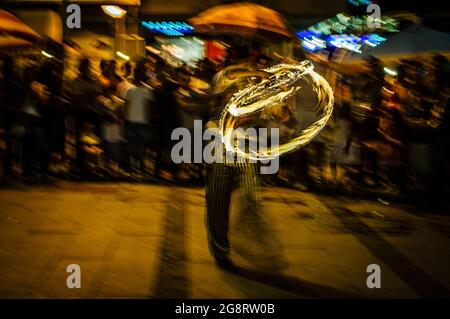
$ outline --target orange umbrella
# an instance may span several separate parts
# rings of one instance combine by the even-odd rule
[[[216,6],[201,13],[197,16],[189,20],[195,32],[209,34],[242,34],[252,36],[261,36],[291,38],[292,34],[288,29],[283,19],[279,13],[266,7],[251,3],[236,3],[231,4]]]
[[[38,33],[37,33],[23,22],[15,16],[8,12],[0,9],[0,32],[10,34],[16,37],[22,38],[28,41],[37,41],[40,37]]]

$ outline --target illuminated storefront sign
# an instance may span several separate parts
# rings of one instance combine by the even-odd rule
[[[344,34],[340,35],[333,35],[328,37],[327,39],[327,43],[333,47],[346,49],[359,53],[361,53],[361,39],[353,35],[349,35]]]
[[[298,32],[297,34],[303,41],[302,40],[302,45],[306,50],[314,52],[323,49],[325,49],[327,45],[326,41],[322,39],[316,34],[311,32],[305,31],[303,32]]]
[[[379,34],[375,34],[373,28],[368,28],[367,20],[367,16],[361,16],[357,17],[348,15],[343,13],[339,13],[334,17],[325,20],[315,24],[307,29],[296,33],[298,37],[302,40],[302,46],[307,50],[313,52],[328,48],[344,48],[359,53],[366,47],[374,47],[379,45],[387,39]],[[381,27],[376,29],[376,32],[383,34],[393,32],[398,32],[398,23],[395,19],[388,17],[383,17],[380,21]]]
[[[369,34],[360,38],[363,43],[371,47],[373,47],[377,46],[382,43],[386,41],[386,38],[376,34]]]
[[[321,38],[318,34],[308,31],[304,31],[302,32],[298,32],[297,36],[302,39],[302,46],[307,50],[312,52],[327,48],[328,47],[341,48],[353,51],[354,52],[360,53],[365,46],[370,47],[375,47],[386,41],[387,39],[377,34],[369,34],[358,37],[359,36],[344,34],[326,36],[325,40]]]
[[[156,33],[163,34],[169,36],[181,36],[193,33],[193,27],[185,22],[173,21],[161,21],[155,22],[149,21],[145,21],[141,24],[150,31]]]
[[[306,30],[321,35],[341,34],[344,33],[349,34],[353,33],[370,32],[372,31],[368,24],[368,16],[350,16],[343,13],[339,13],[334,17],[327,19],[316,24]],[[391,32],[398,32],[398,22],[394,19],[390,17],[385,16],[380,19],[380,28],[377,28],[378,31]]]

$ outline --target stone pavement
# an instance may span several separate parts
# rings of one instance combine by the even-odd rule
[[[0,297],[65,298],[315,298],[379,297],[391,298],[448,297],[450,293],[450,214],[438,213],[400,204],[341,197],[333,197],[280,188],[267,188],[264,192],[264,211],[282,246],[282,253],[289,266],[281,272],[265,271],[236,254],[237,268],[230,272],[218,268],[209,254],[204,225],[204,190],[200,188],[188,188],[158,185],[60,182],[55,186],[0,189]],[[81,268],[81,289],[66,288],[66,266],[77,263]],[[381,268],[381,289],[369,289],[366,285],[368,264],[378,264]],[[236,196],[233,202],[232,239],[239,238],[241,231],[236,219],[239,202]]]

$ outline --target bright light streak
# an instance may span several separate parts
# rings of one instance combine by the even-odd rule
[[[205,44],[203,43],[205,42],[200,39],[196,37],[193,37],[193,40],[202,45]]]
[[[368,45],[372,47],[376,47],[378,45],[374,43],[373,43],[368,40],[364,40],[363,42]]]
[[[130,57],[119,51],[117,51],[116,54],[117,56],[127,61],[131,58]]]
[[[388,93],[391,94],[395,94],[395,92],[390,90],[385,87],[381,88]]]
[[[249,160],[269,160],[277,157],[284,153],[293,151],[308,144],[325,126],[332,114],[334,101],[333,90],[327,81],[315,71],[312,62],[307,60],[297,64],[280,64],[263,71],[273,74],[257,84],[249,85],[235,94],[229,101],[225,107],[220,120],[219,126],[223,142],[227,150]],[[292,139],[288,142],[281,145],[249,153],[233,144],[233,136],[231,128],[236,124],[236,118],[259,112],[285,101],[295,93],[301,87],[294,85],[298,80],[308,75],[319,102],[317,108],[321,113],[318,120],[301,132],[299,136]]]
[[[121,18],[125,15],[127,11],[117,6],[111,5],[105,5],[101,6],[104,12],[108,15],[114,18]]]
[[[161,51],[152,46],[148,46],[144,47],[147,48],[145,49],[157,55],[160,55],[161,53]]]
[[[316,49],[318,47],[315,44],[306,39],[305,39],[302,44],[305,48],[310,50],[312,51]]]
[[[50,54],[43,50],[42,49],[41,54],[48,58],[54,58],[54,56]]]
[[[392,76],[397,76],[397,72],[396,71],[391,69],[387,67],[384,67],[384,72]]]

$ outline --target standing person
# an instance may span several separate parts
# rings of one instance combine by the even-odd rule
[[[177,104],[177,108],[176,113],[182,127],[187,128],[191,133],[191,137],[194,134],[195,120],[203,120],[202,115],[207,108],[207,101],[208,95],[203,91],[194,87],[191,75],[185,67],[181,67],[176,70],[176,74],[177,88],[175,92],[175,96]],[[201,181],[201,166],[194,163],[183,163],[179,177],[183,181],[191,181],[189,182]],[[194,145],[191,145],[191,158],[193,155],[193,151]]]
[[[409,153],[409,158],[410,172],[412,180],[411,187],[418,189],[426,189],[430,184],[430,180],[432,168],[430,159],[431,153],[432,135],[432,131],[426,123],[429,117],[431,105],[424,99],[425,93],[422,79],[420,75],[423,66],[419,61],[411,60],[403,61],[402,72],[399,76],[398,81],[398,88],[397,88],[402,105],[401,114],[405,123],[406,129],[406,140]]]
[[[382,88],[384,84],[384,77],[381,62],[374,57],[369,57],[367,61],[367,71],[358,78],[358,87],[355,92],[350,112],[352,120],[351,132],[346,145],[345,152],[349,153],[352,142],[357,142],[360,147],[360,160],[358,180],[361,184],[365,184],[371,186],[380,186],[377,154],[374,146],[374,142],[377,137],[377,131],[379,115],[379,110],[382,99]],[[372,180],[368,179],[366,175],[367,170],[371,172]]]
[[[117,61],[113,59],[108,62],[109,73],[110,85],[111,89],[115,92],[117,88],[117,86],[122,80],[121,76],[117,74]]]
[[[61,77],[62,71],[62,64],[57,64],[50,60],[44,62],[39,71],[38,80],[41,83],[47,86],[50,94],[50,100],[43,116],[45,129],[48,138],[50,155],[52,156],[54,166],[60,166],[63,160],[65,152],[66,131],[65,118],[65,108],[67,101],[62,98],[62,81]]]
[[[131,63],[127,61],[122,65],[123,73],[121,80],[117,86],[116,91],[116,96],[124,100],[126,99],[126,97],[128,90],[135,87],[133,83],[132,72],[132,67]]]
[[[175,95],[178,85],[178,84],[171,74],[170,66],[161,59],[156,62],[155,69],[159,70],[156,76],[156,81],[158,84],[155,89],[155,94],[156,104],[160,118],[159,133],[158,135],[159,139],[157,146],[155,165],[155,176],[166,180],[173,181],[176,179],[178,172],[178,166],[172,160],[170,154],[174,143],[171,139],[172,131],[179,126],[179,122],[177,114],[177,103]]]
[[[234,163],[213,163],[208,165],[206,179],[206,225],[210,250],[217,264],[221,267],[228,268],[233,265],[230,256],[231,246],[228,233],[229,227],[229,214],[232,191],[235,183],[239,183],[241,196],[240,206],[241,214],[241,221],[246,221],[242,231],[252,237],[251,242],[263,242],[265,253],[272,252],[277,242],[268,225],[262,215],[259,169],[259,165],[244,160],[244,162]],[[213,113],[208,124],[210,128],[217,127],[217,122],[229,98],[239,89],[244,87],[253,77],[249,75],[241,78],[223,90],[220,97],[216,96]],[[280,260],[277,255],[279,252],[271,255],[265,262],[265,266],[272,266],[273,270],[280,267],[275,263]],[[224,83],[221,77],[228,73],[226,68],[215,76],[215,83]],[[248,68],[249,73],[255,70],[247,65],[241,65]],[[215,91],[213,82],[213,93]]]
[[[378,148],[379,156],[383,163],[387,168],[387,182],[388,186],[387,193],[396,194],[406,186],[406,169],[405,165],[406,159],[406,155],[404,143],[404,124],[401,115],[401,104],[394,86],[388,86],[383,90],[384,96],[380,111],[380,118],[379,125],[377,130],[380,136],[378,143]]]
[[[333,181],[334,183],[339,184],[341,179],[338,173],[338,164],[343,165],[348,164],[348,159],[344,155],[348,137],[350,132],[351,124],[349,117],[349,113],[351,102],[351,92],[350,85],[344,80],[341,81],[340,88],[339,100],[335,102],[335,111],[333,115],[335,124],[334,135],[334,144],[330,158],[330,165]]]
[[[21,101],[20,86],[19,82],[16,79],[14,73],[14,59],[9,55],[5,55],[3,59],[2,69],[0,73],[0,127],[4,130],[5,150],[5,154],[3,164],[3,177],[6,181],[11,176],[13,157],[13,125],[17,119],[18,107]]]
[[[25,98],[21,108],[22,114],[26,129],[26,131],[23,142],[22,161],[23,174],[27,178],[32,177],[32,161],[35,157],[39,163],[39,169],[40,177],[46,178],[48,174],[48,168],[50,156],[48,137],[45,128],[45,116],[51,102],[51,93],[47,85],[40,83],[34,73],[34,68],[31,66],[24,70],[23,83]]]
[[[150,112],[151,105],[154,100],[153,88],[146,84],[147,78],[145,65],[145,61],[139,61],[136,66],[134,72],[134,81],[135,87],[128,90],[126,97],[125,114],[125,133],[128,146],[128,159],[130,168],[141,175],[145,172],[144,161],[146,154],[147,147],[151,137],[150,118],[152,115]]]
[[[123,155],[122,151],[124,147],[125,141],[122,130],[123,129],[122,120],[124,101],[116,96],[114,94],[112,86],[104,90],[102,95],[98,97],[98,101],[102,108],[102,123],[101,127],[102,131],[103,147],[108,165],[108,172],[114,177],[121,173],[120,169],[124,164]]]
[[[449,159],[450,153],[450,68],[449,61],[444,57],[439,55],[434,58],[433,65],[437,81],[435,94],[432,100],[432,106],[430,110],[430,115],[427,124],[432,131],[432,153],[431,157],[433,162],[432,178],[431,182],[432,190],[439,194],[447,194],[449,186],[450,161]]]
[[[80,61],[79,68],[79,75],[74,80],[71,87],[72,91],[72,102],[74,114],[75,124],[76,148],[77,168],[83,173],[85,169],[85,164],[82,137],[84,132],[90,127],[99,128],[99,121],[95,105],[97,97],[100,93],[99,87],[95,79],[91,75],[90,63],[89,59],[85,58]]]
[[[427,190],[433,196],[439,194],[443,190],[442,185],[445,181],[445,171],[446,151],[448,152],[449,113],[448,108],[450,94],[449,89],[449,73],[446,59],[438,56],[434,58],[433,69],[434,76],[428,81],[426,88],[420,76],[422,65],[416,61],[409,61],[405,68],[404,76],[401,80],[403,95],[403,102],[407,109],[402,114],[408,130],[408,138],[410,153],[410,163],[412,176],[417,188]]]

